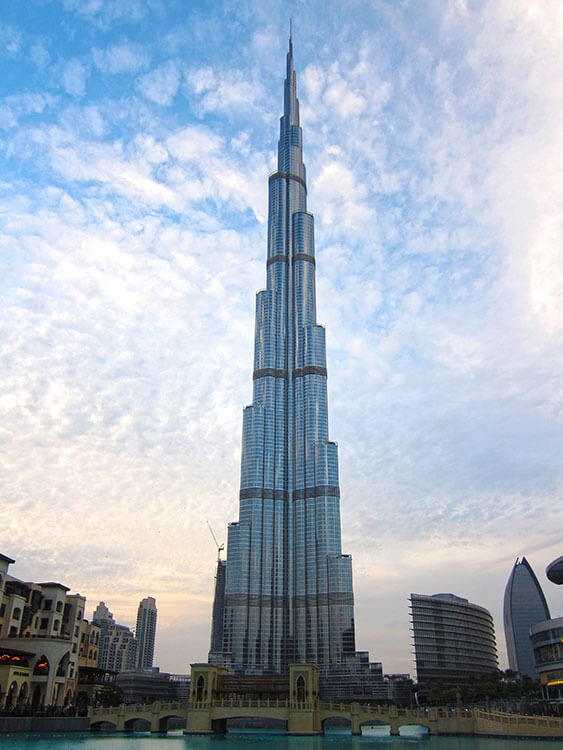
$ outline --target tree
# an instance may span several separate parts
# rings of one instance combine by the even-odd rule
[[[121,688],[115,685],[105,685],[96,692],[96,703],[104,707],[120,706],[124,702],[123,697],[123,692]]]

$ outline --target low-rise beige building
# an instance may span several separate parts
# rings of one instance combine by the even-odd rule
[[[34,583],[22,581],[10,575],[7,568],[16,561],[0,553],[0,710],[29,704],[33,707],[50,706],[64,706],[73,703],[76,692],[82,633],[95,633],[84,620],[85,598],[79,594],[69,594],[69,588],[57,582]]]

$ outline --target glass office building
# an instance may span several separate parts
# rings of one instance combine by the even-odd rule
[[[504,600],[504,626],[509,667],[521,676],[528,676],[537,680],[537,673],[532,644],[530,640],[530,629],[532,625],[550,619],[550,612],[542,589],[528,561],[524,556],[520,562],[517,558],[506,586]]]
[[[155,644],[157,615],[156,600],[150,596],[143,599],[139,604],[137,616],[135,635],[138,644],[137,653],[137,661],[136,665],[138,669],[150,669],[153,665],[154,648]]]
[[[328,425],[325,329],[316,320],[314,222],[307,208],[307,188],[291,38],[284,89],[284,110],[280,125],[277,171],[269,176],[269,214],[265,289],[257,293],[252,404],[244,409],[243,419],[239,521],[229,525],[224,603],[222,652],[210,651],[209,660],[239,674],[286,673],[290,663],[309,662],[319,665],[323,695],[329,695],[337,679],[340,694],[368,692],[369,655],[355,651],[351,556],[341,554],[340,499],[337,444],[329,440]]]
[[[454,687],[479,677],[492,674],[499,669],[493,620],[488,610],[465,599],[450,593],[429,595],[414,594],[410,595],[410,602],[417,677],[418,683],[426,687],[434,683]]]

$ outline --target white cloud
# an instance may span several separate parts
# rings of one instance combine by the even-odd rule
[[[0,50],[2,50],[3,54],[9,56],[15,56],[20,51],[22,42],[22,32],[17,27],[7,24],[0,24]]]
[[[199,97],[199,104],[203,112],[209,112],[218,111],[228,113],[242,109],[246,111],[256,106],[261,97],[262,92],[258,80],[248,80],[241,71],[225,71],[205,67],[190,70],[186,75],[188,89]]]
[[[248,6],[249,42],[243,50],[234,45],[224,19],[206,10],[192,34],[172,23],[163,5],[152,17],[154,36],[143,49],[120,40],[138,38],[134,18],[110,2],[69,3],[72,23],[89,34],[67,55],[49,38],[49,54],[67,63],[63,83],[78,102],[59,97],[48,67],[36,69],[33,93],[17,89],[2,101],[3,123],[16,126],[0,141],[3,181],[0,185],[0,300],[0,442],[3,453],[2,551],[16,554],[22,578],[57,578],[131,618],[139,597],[154,592],[174,647],[159,636],[164,667],[178,671],[205,656],[215,551],[202,519],[208,518],[222,539],[227,521],[236,519],[241,407],[250,400],[254,291],[264,284],[266,175],[274,160],[284,58],[269,9]],[[500,640],[502,591],[515,555],[529,553],[539,575],[560,544],[563,428],[561,292],[563,108],[560,61],[563,26],[560,2],[500,2],[392,5],[382,14],[366,4],[339,22],[313,4],[303,11],[318,18],[309,44],[294,41],[311,209],[316,217],[318,320],[327,325],[331,432],[340,449],[344,551],[354,554],[359,645],[384,661],[386,671],[409,671],[407,593],[451,590],[493,610]],[[178,57],[138,78],[136,66],[170,53],[164,39],[172,34]],[[190,608],[181,636],[176,623],[180,607]],[[98,32],[118,22],[120,38]],[[147,559],[139,560],[138,550],[146,539]],[[43,538],[26,534],[28,527],[42,529]]]
[[[30,114],[42,114],[46,108],[53,107],[59,99],[53,95],[37,92],[34,93],[15,94],[4,97],[0,102],[0,127],[7,130],[14,127],[18,124],[20,117]]]
[[[139,79],[137,83],[138,88],[146,98],[158,104],[165,106],[169,106],[172,102],[178,91],[180,80],[180,70],[178,64],[172,60],[169,61],[151,71]]]
[[[50,54],[44,42],[40,40],[32,45],[30,49],[30,57],[39,70],[43,70],[50,64]]]
[[[84,65],[77,59],[73,59],[66,63],[63,72],[63,85],[67,93],[77,98],[84,96],[86,79],[88,75],[88,71]]]
[[[92,52],[95,65],[102,73],[115,74],[127,72],[136,72],[147,67],[149,63],[150,59],[147,53],[137,45],[131,44],[121,44],[101,49],[95,48]]]

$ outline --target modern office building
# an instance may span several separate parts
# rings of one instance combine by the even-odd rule
[[[116,672],[128,671],[136,668],[137,642],[133,633],[128,627],[116,623],[111,613],[104,602],[100,602],[93,614],[92,621],[100,627],[98,658],[98,668],[105,671]]]
[[[558,617],[533,624],[530,630],[530,638],[533,650],[535,663],[544,699],[553,706],[554,710],[560,711],[563,704],[563,617]],[[548,580],[558,585],[563,585],[563,556],[554,560],[547,566],[546,573]]]
[[[510,669],[518,673],[521,677],[526,676],[536,679],[537,674],[532,646],[530,639],[530,628],[533,624],[550,619],[549,609],[542,589],[528,561],[524,557],[520,560],[516,560],[506,586],[504,600],[504,627],[509,665]]]
[[[137,669],[152,669],[156,632],[157,615],[156,600],[152,597],[145,597],[139,604],[137,616],[135,635],[137,642],[137,659],[136,663]]]
[[[417,678],[418,684],[425,685],[436,683],[453,687],[498,670],[498,662],[493,619],[486,609],[450,593],[430,595],[411,594],[410,600]]]
[[[543,697],[548,700],[563,704],[563,616],[532,625],[530,631],[530,638],[534,655],[536,668],[539,676]]]
[[[314,223],[312,214],[307,211],[307,190],[292,43],[290,38],[284,93],[284,108],[280,123],[277,170],[269,176],[269,211],[265,289],[257,293],[252,404],[244,409],[243,419],[239,521],[229,524],[223,620],[223,638],[220,652],[209,652],[210,662],[227,668],[230,673],[251,675],[286,674],[291,663],[311,662],[319,666],[321,693],[329,697],[331,690],[342,695],[369,693],[370,671],[368,654],[356,651],[351,556],[342,554],[337,444],[329,439],[328,424],[325,330],[316,320]]]

